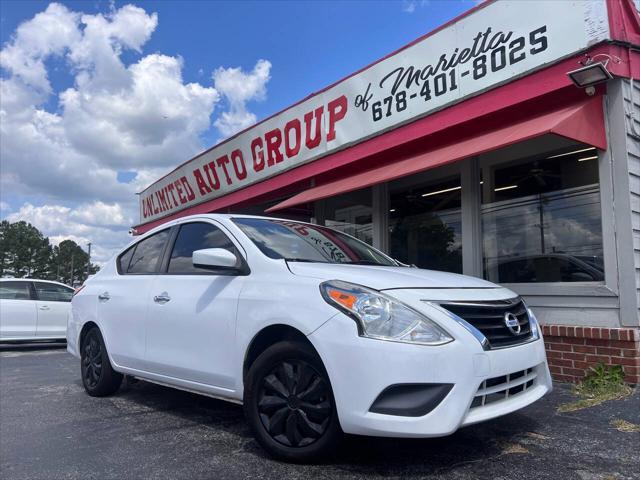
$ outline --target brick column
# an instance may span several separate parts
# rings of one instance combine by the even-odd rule
[[[625,375],[625,381],[631,384],[640,384],[640,329],[634,328],[613,328],[581,327],[554,325],[546,325],[542,327],[550,370],[554,379],[559,381],[574,382],[580,381],[593,365],[600,363],[611,366],[616,365],[622,365]]]

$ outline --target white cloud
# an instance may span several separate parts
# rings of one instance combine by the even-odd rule
[[[423,7],[429,5],[430,0],[402,0],[402,11],[406,13],[411,14],[415,12],[418,7]]]
[[[223,96],[230,108],[214,123],[225,135],[254,123],[257,117],[246,108],[247,101],[264,99],[271,65],[267,60],[259,60],[252,72],[246,73],[238,68],[217,68],[212,75],[216,86],[185,82],[182,75],[183,58],[159,52],[143,55],[143,48],[158,26],[158,16],[132,4],[95,14],[76,12],[53,2],[45,10],[19,26],[0,52],[0,153],[2,172],[0,183],[1,198],[34,198],[6,218],[29,220],[55,238],[72,237],[94,242],[98,251],[116,248],[126,241],[126,228],[138,221],[136,192],[203,149],[201,137],[212,128],[212,115]],[[49,77],[51,67],[66,72],[71,80],[71,86],[55,92]],[[135,179],[128,183],[118,182],[118,170],[136,173]],[[127,63],[122,58],[126,50],[134,60]]]
[[[229,110],[223,113],[215,122],[216,127],[224,137],[230,136],[256,123],[256,116],[247,110],[246,103],[252,100],[263,100],[266,95],[266,85],[270,79],[271,62],[260,59],[256,64],[251,72],[245,73],[239,68],[219,68],[213,72],[214,87],[227,101],[229,105]]]
[[[414,0],[403,0],[402,5],[402,10],[406,13],[412,13],[416,10],[417,2]]]
[[[127,212],[118,204],[110,204],[97,201],[90,203],[82,204],[72,208],[60,205],[51,205],[35,206],[27,202],[17,211],[6,216],[6,220],[13,222],[22,220],[32,224],[50,238],[51,242],[55,245],[66,239],[73,240],[84,248],[89,241],[93,243],[92,257],[94,262],[103,263],[109,259],[115,250],[125,245],[130,239],[128,231],[132,221],[131,212]]]
[[[70,11],[63,5],[51,3],[44,12],[36,14],[33,19],[23,23],[18,27],[11,42],[0,52],[0,66],[11,72],[14,77],[18,78],[26,84],[36,89],[41,93],[47,93],[51,91],[44,62],[46,58],[52,55],[61,55],[68,46],[73,44],[79,40],[81,34],[77,27],[79,14]]]

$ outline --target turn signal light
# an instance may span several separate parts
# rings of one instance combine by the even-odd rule
[[[345,308],[352,309],[357,299],[355,295],[347,293],[343,291],[337,290],[338,289],[327,288],[327,292],[330,297],[335,301],[345,307]]]

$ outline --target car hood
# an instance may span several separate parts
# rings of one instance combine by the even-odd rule
[[[296,275],[315,278],[322,280],[340,280],[357,284],[378,290],[397,289],[494,289],[499,287],[494,284],[478,278],[445,272],[404,267],[394,267],[316,263],[288,262],[289,270]]]

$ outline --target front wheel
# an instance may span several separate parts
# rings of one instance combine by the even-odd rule
[[[309,346],[301,343],[285,341],[271,346],[259,356],[249,370],[244,392],[244,404],[245,414],[257,440],[266,451],[276,458],[290,462],[303,463],[320,460],[336,449],[342,437],[331,387],[326,370],[316,352]]]
[[[123,375],[115,371],[111,366],[104,341],[100,331],[97,327],[93,327],[87,333],[82,341],[81,352],[81,372],[83,385],[87,393],[92,396],[106,396],[115,393],[119,388],[123,378]]]

